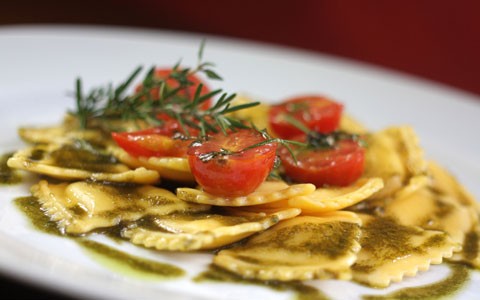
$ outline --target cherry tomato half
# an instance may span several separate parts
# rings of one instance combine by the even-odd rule
[[[294,181],[299,182],[312,183],[318,187],[327,186],[346,186],[354,182],[362,175],[364,168],[365,149],[356,141],[350,140],[340,140],[334,149],[294,149],[294,151],[297,162],[295,162],[292,156],[286,148],[280,148],[279,153],[286,175]]]
[[[187,87],[179,91],[177,94],[183,97],[186,97],[192,101],[199,83],[203,84],[201,91],[201,95],[204,95],[210,93],[210,89],[205,82],[204,82],[196,75],[192,74],[192,75],[187,76],[187,80],[192,84]],[[172,69],[166,68],[160,68],[155,70],[155,74],[154,76],[158,79],[167,79],[166,82],[168,89],[175,89],[179,87],[178,81],[173,78],[169,78],[173,71]],[[157,88],[152,88],[150,92],[153,98],[154,99],[158,99],[159,89]],[[211,99],[209,99],[201,104],[201,109],[208,109],[211,105]],[[141,84],[136,87],[136,92],[139,92],[143,87]]]
[[[275,163],[277,143],[271,143],[242,151],[244,149],[248,147],[265,141],[265,137],[260,133],[254,130],[243,129],[236,132],[230,133],[226,135],[219,133],[212,136],[206,141],[201,143],[194,143],[190,148],[188,152],[188,157],[191,170],[197,182],[206,192],[220,196],[243,196],[251,193],[267,178]],[[224,154],[218,154],[222,152],[223,150]]]
[[[160,115],[157,117],[165,123],[162,126],[131,132],[112,133],[112,137],[118,145],[131,155],[135,157],[141,156],[148,157],[186,157],[188,148],[192,141],[188,140],[174,139],[173,136],[178,133],[185,134],[179,122],[165,115]],[[189,127],[189,134],[195,137],[198,133],[198,130]]]
[[[287,121],[286,116],[288,115],[299,121],[309,129],[313,131],[324,133],[328,133],[337,129],[339,125],[341,114],[343,110],[343,105],[322,96],[303,96],[292,98],[278,105],[272,106],[269,112],[269,123],[273,133],[282,138],[287,139],[293,137],[302,133],[302,131]]]

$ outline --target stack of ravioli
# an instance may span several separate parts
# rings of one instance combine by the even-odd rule
[[[214,250],[213,264],[248,279],[288,281],[331,278],[356,281],[374,287],[386,287],[446,259],[480,267],[479,243],[479,206],[473,197],[444,169],[435,163],[426,161],[416,135],[410,127],[393,127],[377,132],[369,132],[348,116],[343,116],[341,130],[364,135],[367,143],[365,172],[359,180],[347,187],[317,187],[308,183],[289,183],[279,180],[267,180],[255,191],[247,196],[227,198],[214,196],[196,188],[187,160],[183,158],[132,157],[114,144],[106,133],[99,129],[80,130],[70,122],[52,128],[22,128],[19,135],[31,146],[18,152],[7,162],[10,167],[41,174],[41,180],[30,189],[40,203],[43,211],[65,235],[86,235],[113,227],[118,228],[122,238],[145,247],[168,251],[187,251]],[[266,104],[238,112],[237,117],[256,123],[259,128],[264,128]],[[174,190],[163,185],[164,181],[177,183]]]

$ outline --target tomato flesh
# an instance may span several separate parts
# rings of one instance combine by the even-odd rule
[[[287,100],[280,104],[272,107],[269,112],[269,124],[274,134],[285,139],[291,138],[303,132],[286,119],[287,115],[299,121],[309,129],[316,132],[327,133],[334,131],[338,128],[343,109],[343,105],[327,98],[322,96],[313,96],[303,96],[297,97]]]
[[[193,74],[187,76],[187,79],[191,84],[178,92],[178,95],[188,98],[189,100],[193,100],[197,87],[201,82],[202,86],[200,95],[204,95],[210,93],[210,89],[205,82],[204,82],[197,76]],[[160,68],[155,70],[155,74],[154,76],[158,79],[166,79],[166,84],[169,89],[173,90],[179,87],[178,81],[173,78],[168,77],[174,72],[173,69],[165,68]],[[151,97],[154,99],[159,99],[159,88],[155,87],[150,90]],[[203,109],[208,109],[211,105],[211,98],[202,103],[200,107]],[[143,85],[139,84],[136,88],[136,92],[143,90]]]
[[[120,132],[122,133],[113,132],[112,137],[120,147],[124,149],[126,152],[135,157],[143,156],[144,157],[186,157],[188,148],[192,141],[188,140],[174,139],[173,136],[178,133],[185,134],[179,122],[165,115],[159,115],[158,118],[162,120],[164,124],[161,126],[133,132]],[[189,134],[194,136],[198,134],[198,130],[192,128],[188,128]]]
[[[294,150],[297,161],[296,163],[289,152],[286,148],[279,149],[279,152],[286,175],[294,181],[299,182],[312,183],[318,187],[327,186],[345,186],[349,185],[358,179],[362,174],[364,169],[365,149],[359,145],[358,141],[348,140],[342,140],[338,142],[336,147],[332,149],[320,149]]]
[[[226,135],[221,133],[213,135],[205,142],[193,144],[188,151],[188,158],[191,170],[198,184],[207,192],[214,195],[228,197],[243,196],[251,193],[266,179],[273,167],[275,162],[277,145],[276,143],[271,143],[241,151],[250,146],[265,141],[265,137],[260,133],[254,130],[243,129]],[[220,152],[223,149],[234,153],[216,156],[211,154]]]

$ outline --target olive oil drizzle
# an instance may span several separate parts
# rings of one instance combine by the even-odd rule
[[[19,183],[23,180],[18,172],[19,171],[14,170],[9,167],[8,168],[7,162],[10,157],[12,157],[13,153],[7,153],[0,156],[0,185],[3,184],[15,184]]]
[[[210,265],[207,271],[205,271],[196,276],[193,280],[198,283],[205,282],[218,282],[244,284],[252,284],[269,288],[278,291],[294,291],[296,300],[328,300],[329,298],[321,291],[309,285],[304,284],[300,281],[291,281],[287,282],[277,281],[265,281],[249,279],[246,279],[238,275],[225,270],[214,265]]]

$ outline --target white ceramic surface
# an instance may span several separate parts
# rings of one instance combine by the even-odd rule
[[[206,60],[215,62],[219,73],[225,78],[224,82],[214,84],[230,92],[241,92],[265,101],[278,101],[292,95],[311,93],[320,93],[332,96],[345,104],[348,112],[374,130],[390,125],[411,124],[416,130],[429,158],[438,160],[452,170],[476,197],[480,199],[480,144],[477,131],[480,127],[480,99],[472,95],[390,71],[336,58],[305,52],[236,40],[207,37]],[[23,145],[16,134],[16,128],[22,125],[37,125],[54,124],[60,121],[64,112],[73,106],[72,92],[75,78],[81,75],[87,87],[124,79],[137,65],[150,65],[170,66],[181,58],[184,65],[193,65],[196,61],[197,49],[203,36],[182,34],[171,32],[137,30],[122,28],[70,27],[44,27],[0,27],[0,113],[0,153],[17,149]],[[79,297],[115,299],[289,299],[293,295],[288,292],[278,292],[262,287],[217,283],[194,283],[191,279],[209,264],[211,257],[207,254],[158,253],[128,245],[122,246],[126,251],[176,265],[188,271],[188,276],[178,280],[150,281],[120,274],[110,270],[88,255],[73,241],[41,233],[32,229],[25,218],[14,206],[12,201],[15,197],[28,195],[29,182],[20,185],[0,187],[0,271],[9,276]],[[427,272],[384,290],[373,290],[352,283],[331,280],[309,282],[334,299],[356,299],[366,294],[384,294],[403,287],[421,285],[446,276],[448,269],[443,266],[434,266]],[[469,284],[456,297],[460,299],[471,299],[480,294],[480,275],[473,271]]]

